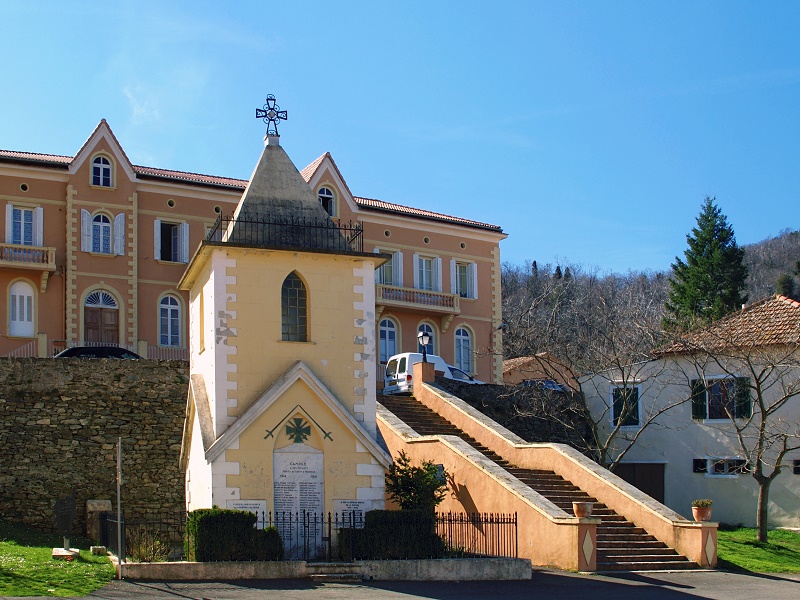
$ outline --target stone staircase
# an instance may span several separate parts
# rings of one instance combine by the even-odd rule
[[[595,502],[591,516],[600,518],[601,522],[597,529],[597,571],[682,570],[699,568],[697,564],[689,560],[609,508],[553,471],[525,469],[511,465],[500,456],[468,435],[445,419],[409,396],[381,396],[379,400],[381,404],[420,435],[452,435],[460,438],[536,492],[545,497],[567,513],[572,515],[572,501]]]
[[[306,566],[308,577],[313,581],[320,583],[361,583],[363,578],[361,565],[354,563],[339,563],[309,562]]]

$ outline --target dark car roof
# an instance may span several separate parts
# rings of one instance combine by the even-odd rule
[[[56,355],[55,358],[109,358],[132,359],[141,359],[142,357],[135,353],[125,348],[114,346],[76,346],[65,350]]]

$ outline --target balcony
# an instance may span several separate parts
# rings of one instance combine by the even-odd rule
[[[56,271],[56,248],[1,243],[0,248],[0,266],[30,270],[41,271],[40,290],[42,294],[46,291],[49,274]]]
[[[398,287],[379,284],[376,287],[376,305],[389,306],[396,308],[403,308],[416,311],[446,315],[460,315],[460,297],[454,294],[413,288]]]

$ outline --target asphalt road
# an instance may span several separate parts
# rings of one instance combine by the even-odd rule
[[[315,583],[308,580],[286,580],[219,582],[140,582],[128,581],[114,582],[86,597],[98,600],[137,600],[143,598],[179,600],[252,600],[270,598],[285,600],[344,600],[379,599],[394,600],[417,599],[456,600],[487,598],[502,598],[506,600],[556,599],[561,600],[618,600],[629,598],[640,600],[681,600],[691,598],[703,598],[725,600],[800,600],[800,575],[735,574],[717,571],[707,572],[662,573],[607,575],[583,575],[547,570],[535,570],[530,581],[504,582],[366,582],[361,584]]]

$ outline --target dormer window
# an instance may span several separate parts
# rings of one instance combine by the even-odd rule
[[[112,170],[111,163],[105,156],[96,156],[92,162],[92,185],[102,187],[112,187]]]
[[[335,216],[335,196],[333,192],[329,188],[325,187],[321,187],[318,192],[318,198],[323,207],[330,216]]]

